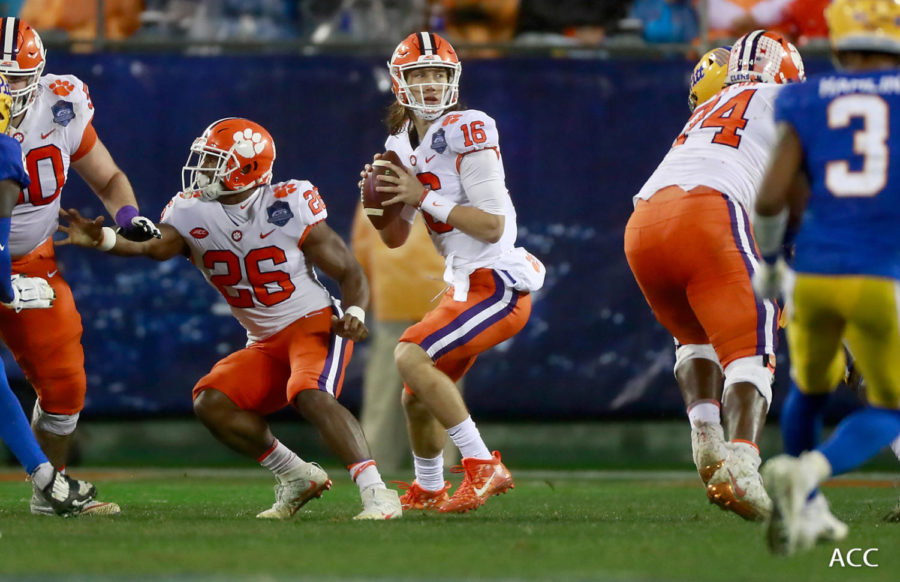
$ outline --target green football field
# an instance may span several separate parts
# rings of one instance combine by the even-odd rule
[[[761,525],[748,523],[707,503],[698,479],[690,472],[518,471],[515,490],[491,499],[478,511],[465,515],[408,514],[394,522],[352,522],[360,507],[356,488],[338,468],[329,468],[336,485],[322,499],[312,501],[290,522],[262,522],[253,516],[273,503],[272,480],[263,469],[144,469],[79,470],[77,474],[95,481],[103,498],[120,502],[124,512],[116,518],[61,518],[31,516],[28,510],[29,487],[16,472],[6,471],[0,481],[0,577],[10,580],[326,580],[565,580],[804,581],[836,580],[896,581],[900,575],[900,523],[884,523],[880,518],[899,500],[896,475],[851,475],[824,487],[836,514],[852,526],[849,539],[790,559],[767,555]],[[853,548],[878,549],[868,555],[878,568],[829,566],[836,546],[845,552]]]

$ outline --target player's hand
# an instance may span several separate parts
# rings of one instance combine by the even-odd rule
[[[149,219],[142,216],[137,216],[132,218],[130,227],[126,229],[121,228],[116,232],[131,241],[138,242],[144,242],[152,238],[162,239],[161,230]]]
[[[360,179],[358,185],[360,192],[360,197],[361,201],[364,201],[364,196],[363,191],[364,183],[366,178],[373,170],[373,165],[369,163],[365,164],[363,169],[360,173]],[[380,153],[374,155],[373,161],[381,158],[381,154]]]
[[[368,337],[369,332],[364,323],[352,315],[345,313],[340,319],[333,314],[331,319],[332,327],[332,331],[338,335],[349,340],[356,342],[362,341]]]
[[[760,260],[757,269],[752,278],[752,285],[754,290],[758,297],[765,299],[774,299],[781,295],[783,290],[784,276],[785,266],[783,260],[779,259],[775,264],[770,263],[764,260]]]
[[[13,300],[8,303],[2,303],[6,307],[15,310],[16,314],[24,309],[42,309],[51,307],[56,297],[55,291],[45,279],[38,277],[32,277],[16,274],[11,277],[11,283],[14,294]]]
[[[104,217],[102,216],[92,219],[85,218],[75,209],[64,210],[60,208],[59,213],[60,218],[66,220],[68,224],[61,222],[58,227],[58,231],[67,234],[65,238],[53,241],[55,246],[74,245],[85,247],[95,247],[103,241],[103,227]]]
[[[417,207],[422,196],[424,188],[422,184],[411,170],[405,167],[401,168],[386,160],[387,163],[386,167],[392,171],[393,175],[379,175],[378,180],[384,184],[376,187],[376,190],[396,194],[391,198],[384,201],[382,205],[387,206],[399,203],[404,203]]]

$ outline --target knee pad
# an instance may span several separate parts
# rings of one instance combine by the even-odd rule
[[[36,400],[32,415],[32,424],[34,428],[42,430],[58,436],[66,436],[72,434],[75,430],[80,413],[76,413],[71,415],[49,413],[43,410],[40,406],[39,401]]]
[[[723,398],[728,389],[735,384],[746,382],[754,385],[762,397],[766,400],[767,408],[771,405],[772,395],[772,384],[774,380],[773,370],[766,363],[769,355],[739,358],[730,363],[724,370],[725,380],[723,394]]]
[[[675,355],[676,359],[673,371],[677,377],[677,371],[679,367],[688,361],[694,359],[705,359],[715,362],[721,371],[721,365],[718,359],[716,352],[711,344],[686,344],[677,346],[676,347]]]

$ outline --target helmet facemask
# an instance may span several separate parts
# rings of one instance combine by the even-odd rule
[[[227,188],[226,183],[228,174],[238,169],[236,160],[233,156],[232,151],[224,152],[215,148],[207,147],[205,138],[201,137],[195,140],[190,149],[189,157],[183,168],[182,177],[182,183],[183,191],[199,191],[203,200],[212,201],[223,195],[238,193]]]
[[[433,62],[427,62],[390,67],[392,77],[397,87],[397,100],[404,106],[410,109],[419,117],[426,120],[433,120],[441,116],[445,110],[457,104],[459,95],[459,79],[461,68],[460,63],[445,63],[438,60]],[[414,78],[415,72],[428,68],[445,70],[447,78],[445,82],[426,81],[418,84]],[[426,101],[425,89],[431,87],[435,88],[434,96],[436,100],[430,103]]]
[[[36,68],[23,71],[16,68],[9,68],[4,66],[2,71],[9,81],[10,87],[10,94],[12,98],[11,117],[15,118],[29,109],[36,99],[39,88],[39,81],[46,62],[42,62]],[[18,88],[13,88],[13,84],[19,84],[22,80],[26,81],[24,87]],[[18,65],[13,63],[14,67]]]

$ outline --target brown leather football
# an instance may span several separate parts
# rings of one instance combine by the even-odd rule
[[[390,185],[390,183],[376,179],[380,175],[390,175],[394,173],[384,165],[379,163],[384,160],[389,161],[395,165],[404,168],[403,164],[396,152],[389,150],[382,154],[381,158],[373,163],[373,170],[365,177],[362,190],[362,200],[365,213],[375,228],[379,230],[383,229],[398,217],[404,205],[400,203],[382,207],[380,203],[393,197],[394,193],[376,191],[376,186]]]

